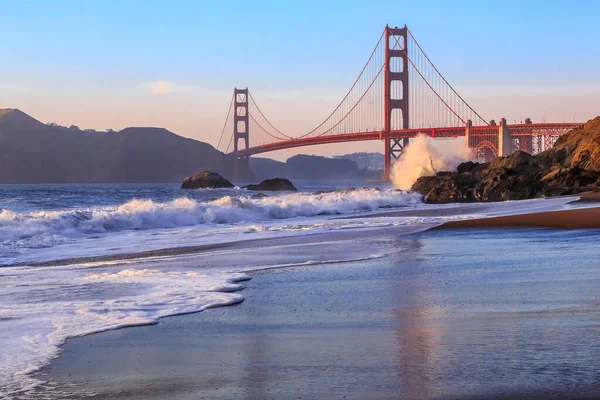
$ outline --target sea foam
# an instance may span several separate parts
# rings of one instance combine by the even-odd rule
[[[412,204],[420,203],[420,195],[390,190],[361,189],[352,191],[340,191],[318,194],[298,193],[278,195],[253,199],[251,195],[227,196],[209,201],[200,201],[184,197],[167,202],[157,202],[147,199],[134,199],[116,207],[112,207],[50,211],[15,212],[4,209],[0,211],[0,244],[5,247],[28,248],[43,248],[67,242],[73,238],[131,230],[165,229],[199,225],[251,223],[267,223],[271,221],[305,217],[340,215],[374,211],[382,207],[400,207]]]
[[[103,272],[93,273],[88,269],[70,267],[38,268],[21,267],[0,269],[0,290],[4,295],[0,318],[0,398],[40,398],[44,383],[28,375],[57,356],[60,346],[67,338],[130,326],[153,324],[161,317],[201,311],[210,307],[230,305],[241,302],[244,298],[235,292],[244,288],[240,282],[251,278],[243,273],[202,273],[195,271],[176,271],[127,268],[115,272],[111,267]]]

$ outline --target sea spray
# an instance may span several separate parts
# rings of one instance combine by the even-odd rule
[[[453,170],[462,162],[472,159],[471,154],[460,141],[454,140],[445,141],[443,151],[433,145],[433,139],[423,135],[419,135],[405,150],[400,158],[393,165],[391,176],[392,181],[396,187],[405,190],[409,190],[417,179],[422,176],[431,176],[440,171]]]

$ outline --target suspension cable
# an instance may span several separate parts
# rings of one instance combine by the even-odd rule
[[[298,139],[308,136],[313,133],[327,122],[333,115],[342,105],[348,97],[356,85],[368,66],[380,44],[385,33],[385,29],[381,35],[374,49],[362,70],[352,86],[338,105],[329,115],[328,117],[312,130],[305,134],[297,137]],[[322,135],[316,135],[321,136]]]
[[[425,78],[423,75],[413,62],[409,57],[407,52],[405,48],[401,50],[405,53],[407,59],[411,64],[415,70],[420,76],[423,80],[434,93],[438,98],[462,123],[466,124],[466,123],[443,99],[431,85]],[[394,39],[400,48],[404,47],[402,46],[401,46],[398,40],[394,35]]]
[[[479,118],[487,125],[490,124],[484,119],[464,100],[456,91],[452,86],[444,77],[440,72],[421,47],[418,42],[413,35],[411,31],[408,28],[406,29],[410,36],[421,52],[437,73],[441,78],[466,106]]]
[[[297,137],[293,137],[283,133],[271,123],[260,109],[251,94],[249,95],[260,114],[271,127],[278,133],[286,138],[293,140],[303,138],[308,136],[316,131],[326,123],[342,105],[356,86],[362,76],[373,58],[385,34],[385,29],[381,35],[375,47],[360,73],[349,90],[334,110],[316,127],[307,133]],[[329,132],[332,129],[340,124],[342,120],[344,120],[352,110],[354,110],[360,101],[368,91],[375,81],[374,79],[359,100],[343,118],[336,124],[325,132]],[[266,133],[270,136],[281,140],[285,140],[270,133],[259,124],[249,112],[249,114],[254,122]],[[378,77],[381,72],[381,68],[377,75]],[[317,135],[321,137],[324,133]]]
[[[257,102],[254,99],[250,91],[248,91],[250,99],[251,99],[254,105],[260,114],[269,125],[278,133],[286,138],[291,139],[293,139],[293,137],[287,135],[282,132],[278,129],[269,121],[261,110],[258,106]]]
[[[279,137],[270,133],[260,124],[259,124],[250,112],[248,112],[248,114],[252,121],[268,135],[276,139],[281,140],[286,140],[285,138]],[[293,139],[294,138],[286,137],[289,139]]]
[[[230,140],[226,149],[225,153],[229,153],[229,149],[232,143],[234,136],[234,135],[233,133],[230,137]]]
[[[234,95],[232,95],[231,100],[227,114],[227,115],[221,134],[218,142],[217,149],[218,150],[225,130],[230,116],[233,103],[234,99]]]
[[[369,91],[381,73],[384,67],[384,65],[382,65],[377,74],[373,80],[362,95],[350,110],[345,114],[343,118],[341,118],[339,122],[326,131],[320,134],[315,136],[316,137],[320,137],[324,135],[332,130],[345,120],[345,119],[360,103],[364,97]]]

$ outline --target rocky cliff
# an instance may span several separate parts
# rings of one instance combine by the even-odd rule
[[[499,157],[489,163],[466,162],[459,165],[455,172],[439,172],[434,176],[420,177],[411,188],[423,194],[425,202],[432,203],[465,202],[484,202],[514,200],[572,194],[600,190],[600,116],[586,123],[583,127],[575,129],[558,139],[552,148],[534,156],[519,151],[505,157]]]

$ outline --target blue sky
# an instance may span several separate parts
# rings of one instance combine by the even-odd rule
[[[568,115],[578,112],[587,119],[596,107],[600,115],[600,31],[597,20],[600,4],[595,1],[342,1],[305,1],[301,2],[269,1],[16,1],[0,1],[0,107],[17,107],[41,120],[99,128],[120,128],[130,125],[161,125],[183,135],[211,142],[228,104],[227,99],[234,86],[247,86],[264,95],[266,108],[276,110],[277,94],[306,93],[305,99],[298,100],[294,120],[311,118],[310,94],[323,93],[323,105],[338,95],[343,96],[364,63],[386,23],[400,26],[406,23],[428,54],[451,83],[474,97],[472,104],[494,113],[493,118],[515,114],[514,101],[499,95],[481,96],[486,92],[501,93],[505,87],[513,92],[520,87],[550,88],[543,107],[531,107],[531,113],[562,119],[558,112]],[[183,91],[158,95],[143,89],[155,81],[174,82]],[[586,99],[580,103],[571,101],[566,110],[560,92]],[[289,116],[274,115],[283,125]]]

